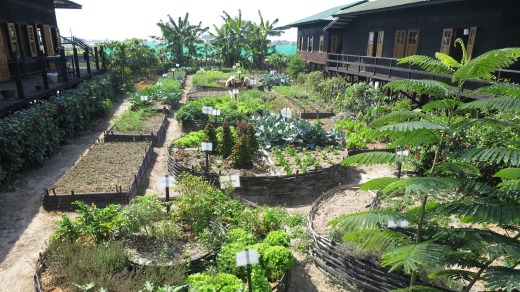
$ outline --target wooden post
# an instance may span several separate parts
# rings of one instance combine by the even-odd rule
[[[169,213],[170,209],[170,204],[168,203],[169,201],[169,180],[168,175],[165,175],[165,181],[167,185],[166,186],[165,192],[166,196],[167,210],[167,214]]]
[[[61,71],[61,77],[63,82],[67,83],[68,81],[68,76],[66,60],[65,51],[63,47],[60,47],[59,50],[60,55]]]
[[[73,48],[73,58],[75,66],[76,76],[78,78],[82,77],[80,75],[79,63],[77,51],[77,48]]]
[[[100,55],[101,53],[101,57],[102,69],[106,69],[106,64],[105,55],[104,48],[105,50],[104,46],[101,46],[100,48],[101,50]]]
[[[43,86],[44,89],[47,90],[49,89],[49,86],[47,72],[47,63],[45,59],[45,56],[41,50],[38,50],[38,55],[40,64],[41,64],[40,68],[42,68],[40,72],[42,78]]]
[[[87,74],[91,74],[90,62],[89,49],[87,46],[85,49],[84,55],[87,68]]]
[[[95,60],[96,70],[99,70],[100,69],[99,64],[98,49],[97,47],[94,47],[94,54]]]
[[[25,97],[23,87],[22,81],[22,77],[20,73],[20,71],[18,59],[16,52],[11,52],[11,59],[13,60],[13,64],[16,84],[18,96],[18,98],[22,99]]]

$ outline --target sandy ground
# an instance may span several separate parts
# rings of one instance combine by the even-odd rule
[[[43,211],[41,201],[43,188],[51,186],[77,161],[94,142],[102,136],[104,130],[108,128],[110,120],[125,111],[129,107],[127,103],[117,105],[110,117],[96,123],[92,131],[78,138],[63,146],[59,153],[49,160],[44,167],[26,172],[17,177],[9,190],[0,190],[0,292],[17,291],[34,291],[33,278],[35,263],[39,253],[45,249],[47,240],[52,233],[56,221],[60,220],[60,213]],[[317,291],[347,291],[338,287],[303,254],[295,254],[296,262],[292,271],[291,292],[300,291],[310,292]],[[167,147],[172,140],[182,135],[181,128],[171,113],[165,143],[154,148],[155,158],[148,168],[140,194],[149,194],[154,193],[165,197],[165,190],[158,185],[158,179],[168,174],[167,165],[168,152]],[[351,195],[339,194],[330,199],[324,212],[323,225],[328,220],[345,213],[352,209],[357,210],[366,205],[365,199],[359,200]],[[390,170],[376,166],[353,171],[352,183],[361,183],[371,178],[392,175]],[[305,205],[294,208],[288,208],[290,212],[300,212],[306,214],[310,211],[311,205]],[[191,86],[191,76],[188,77],[181,99],[181,103],[185,102],[187,93]]]

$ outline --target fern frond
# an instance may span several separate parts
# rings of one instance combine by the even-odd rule
[[[505,194],[494,188],[489,186],[489,185],[472,180],[468,179],[459,179],[459,189],[462,193],[474,195],[481,195],[493,197],[498,198],[504,198]]]
[[[458,188],[459,184],[459,180],[451,178],[447,178],[425,177],[419,177],[410,179],[410,184],[405,187],[405,194],[409,195],[416,194],[427,194],[436,196],[449,195]]]
[[[434,174],[445,175],[454,175],[458,177],[469,176],[473,177],[477,177],[482,176],[478,168],[470,164],[462,162],[446,162],[437,164],[434,170]]]
[[[467,96],[471,96],[479,94],[487,94],[495,96],[499,96],[520,97],[520,85],[518,84],[506,82],[497,82],[490,85],[478,88],[468,93],[467,92]]]
[[[455,130],[475,125],[488,125],[504,127],[512,127],[517,126],[513,124],[505,121],[495,119],[485,118],[481,118],[479,119],[467,119],[461,122],[455,124],[450,127]]]
[[[401,80],[391,81],[384,86],[383,89],[390,89],[395,92],[399,91],[408,92],[410,91],[426,95],[434,96],[440,98],[447,98],[456,94],[452,87],[445,83],[435,80],[423,79],[419,80],[413,79],[403,79]]]
[[[405,122],[413,120],[418,120],[425,115],[418,111],[395,111],[374,120],[372,122],[370,125],[373,127],[380,127],[384,125]]]
[[[457,83],[464,82],[471,79],[479,79],[492,80],[493,75],[497,70],[506,68],[515,63],[520,56],[520,48],[502,48],[504,49],[491,50],[469,61],[454,73],[452,79],[452,83]]]
[[[447,66],[439,60],[432,58],[428,56],[420,55],[413,55],[400,59],[397,64],[410,64],[418,66],[424,70],[429,72],[450,75],[454,73],[453,69]]]
[[[400,178],[390,177],[384,177],[382,178],[378,178],[372,179],[363,184],[360,189],[366,191],[371,190],[375,190],[377,191],[385,188],[389,185],[395,182],[400,180]]]
[[[477,109],[488,110],[511,111],[518,112],[520,109],[520,98],[508,97],[502,97],[500,98],[489,98],[472,101],[460,106],[458,110],[470,110]]]
[[[467,54],[467,50],[465,45],[464,44],[464,40],[463,42],[462,38],[457,38],[454,42],[454,47],[457,47],[458,44],[461,48],[463,55],[462,54],[461,65],[462,65],[466,64],[469,60],[469,58]]]
[[[470,196],[459,200],[448,203],[442,207],[447,212],[462,217],[472,218],[472,222],[478,222],[493,223],[504,226],[505,225],[519,225],[520,223],[520,204],[511,201],[506,204],[504,201],[492,198]]]
[[[395,211],[383,210],[379,210],[377,211],[368,211],[357,213],[350,214],[338,217],[328,222],[327,225],[331,226],[335,229],[340,229],[348,232],[361,229],[375,229],[383,226],[386,227],[391,220],[395,221],[402,220],[407,218],[407,216],[401,213]]]
[[[498,184],[497,186],[500,190],[500,191],[504,193],[513,200],[520,200],[520,179],[518,180],[510,180],[504,181]]]
[[[484,162],[494,164],[505,164],[509,166],[520,166],[520,150],[513,149],[497,148],[485,148],[481,149],[466,149],[459,152],[455,154],[455,157],[460,160],[470,161],[477,162]]]
[[[436,52],[435,55],[436,58],[440,61],[446,66],[452,68],[458,68],[462,67],[462,64],[457,61],[450,56],[440,52]]]
[[[445,246],[426,242],[413,245],[400,246],[383,254],[381,262],[383,266],[391,266],[389,272],[402,267],[405,273],[407,274],[425,267],[431,268],[441,266],[444,262],[445,257],[450,250]]]
[[[430,130],[424,129],[420,129],[418,130],[409,132],[405,132],[400,135],[395,135],[395,141],[391,143],[391,147],[394,147],[402,145],[415,146],[421,146],[437,144],[442,136]]]
[[[460,105],[464,103],[451,99],[441,99],[443,100],[438,100],[432,101],[426,104],[422,107],[423,110],[427,112],[434,110],[445,109],[450,109],[455,108]]]
[[[354,245],[363,250],[384,251],[405,244],[409,244],[409,239],[403,233],[389,230],[371,229],[365,229],[348,233],[343,236],[343,241],[348,243]]]
[[[462,279],[469,281],[476,275],[476,272],[474,272],[466,270],[452,269],[448,269],[450,270],[443,270],[429,274],[427,278],[436,278],[441,277],[447,279],[459,280]]]
[[[449,128],[441,124],[425,121],[412,121],[408,122],[383,126],[376,129],[375,132],[378,133],[390,134],[392,133],[401,132],[412,131],[420,129],[426,129],[434,131],[436,130],[441,131],[445,131],[449,130]]]
[[[390,164],[393,163],[398,159],[395,153],[383,152],[365,152],[367,153],[362,153],[350,156],[349,156],[339,163],[343,166],[362,165]]]
[[[448,255],[446,261],[446,266],[456,266],[459,268],[465,269],[482,268],[485,264],[488,259],[485,255],[480,255],[480,252],[475,252],[468,248],[464,247],[464,249],[460,249],[455,251],[451,251]],[[457,229],[458,232],[460,230],[461,233],[465,233],[465,229]],[[476,241],[472,237],[471,239],[472,243]]]
[[[514,291],[520,287],[520,270],[516,269],[506,268],[508,267],[490,266],[486,271],[483,278],[486,283],[486,288],[492,291],[501,289],[507,291]]]
[[[499,257],[504,256],[515,258],[520,258],[520,242],[518,239],[509,237],[489,230],[483,230],[475,229],[469,232],[470,236],[473,237],[473,241],[484,242],[488,246],[484,250],[489,254]]]
[[[507,168],[501,170],[496,173],[495,173],[493,177],[498,177],[504,180],[516,180],[520,179],[520,168]]]

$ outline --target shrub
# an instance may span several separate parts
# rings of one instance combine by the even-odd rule
[[[249,146],[248,140],[246,135],[240,135],[237,142],[233,148],[233,152],[231,156],[231,160],[233,161],[233,165],[238,168],[244,168],[248,167],[252,165],[252,157],[253,159]]]
[[[205,141],[205,142],[209,142],[212,143],[212,149],[211,154],[216,154],[217,152],[218,146],[218,142],[217,137],[216,130],[212,123],[207,123],[204,129]]]
[[[349,111],[352,115],[356,115],[359,113],[364,113],[370,108],[378,104],[383,101],[384,97],[382,93],[378,90],[366,83],[357,83],[348,87],[344,94],[337,99],[334,105],[338,110],[343,111]]]
[[[262,260],[262,265],[266,271],[266,275],[269,279],[274,280],[280,279],[287,270],[291,269],[294,261],[294,258],[291,252],[288,248],[281,246],[270,246],[265,249],[263,254],[261,258]]]
[[[278,86],[282,85],[284,86],[288,86],[292,84],[292,81],[288,75],[283,73],[271,73],[267,74],[264,74],[260,80],[264,86],[265,86],[269,89],[270,89],[274,86]]]
[[[263,242],[268,245],[273,246],[283,246],[288,248],[290,245],[290,237],[288,233],[282,230],[274,230],[270,232],[269,232]]]
[[[299,54],[294,54],[287,57],[287,65],[286,70],[289,75],[292,79],[296,79],[300,74],[305,72],[307,70],[307,66],[305,62],[301,57]]]
[[[161,203],[158,199],[158,195],[147,195],[145,196],[136,196],[131,202],[131,203],[122,210],[122,215],[125,219],[123,227],[132,233],[141,233],[143,230],[147,236],[151,236],[154,223],[165,217],[165,213]]]
[[[233,136],[229,125],[227,122],[224,122],[221,128],[221,133],[220,138],[221,136],[221,141],[219,144],[220,148],[220,152],[223,158],[226,158],[230,156],[232,152],[233,148],[234,142]]]

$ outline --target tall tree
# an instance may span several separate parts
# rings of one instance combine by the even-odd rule
[[[253,59],[253,66],[257,68],[262,68],[265,58],[269,57],[269,55],[275,52],[275,47],[268,38],[274,36],[279,36],[284,32],[275,27],[278,22],[278,18],[271,22],[268,20],[264,22],[263,17],[259,9],[258,13],[260,20],[259,24],[254,23],[252,28],[248,36],[248,51],[252,53]]]
[[[168,17],[168,22],[164,23],[161,19],[157,24],[160,28],[164,39],[168,44],[168,47],[172,54],[173,61],[179,63],[181,66],[190,65],[190,61],[196,52],[196,44],[203,42],[198,39],[204,32],[208,31],[208,27],[202,28],[202,21],[197,25],[191,25],[188,18],[190,14],[187,12],[184,18],[179,17],[177,24],[169,14]],[[185,50],[186,49],[187,53],[185,56]]]

